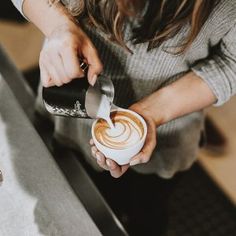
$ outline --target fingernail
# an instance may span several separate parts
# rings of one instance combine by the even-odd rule
[[[95,156],[95,155],[97,151],[93,146],[91,150],[93,155]]]
[[[93,139],[90,139],[89,143],[91,144],[89,145],[93,145],[94,143]]]
[[[96,154],[96,150],[95,152],[92,148],[92,153],[95,157]]]
[[[130,162],[130,166],[134,166],[135,165],[140,164],[140,163],[139,159],[135,159],[137,160],[134,160]]]
[[[106,160],[106,164],[110,167],[111,167],[111,162],[108,160]]]
[[[98,75],[94,74],[90,82],[90,83],[93,87],[97,79],[97,76]]]
[[[97,160],[100,162],[102,161],[102,157],[97,153],[95,155]]]

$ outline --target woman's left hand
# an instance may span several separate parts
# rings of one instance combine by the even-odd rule
[[[114,161],[105,157],[102,153],[98,151],[98,150],[94,144],[93,139],[90,140],[91,150],[93,157],[96,159],[99,166],[104,169],[110,171],[111,177],[112,175],[115,179],[120,177],[128,170],[129,166],[133,166],[138,164],[147,163],[150,159],[153,151],[156,146],[156,124],[150,111],[145,108],[142,104],[143,103],[136,103],[129,108],[129,109],[134,111],[142,116],[145,120],[147,124],[147,135],[145,143],[142,149],[137,155],[132,158],[129,164],[120,166]]]

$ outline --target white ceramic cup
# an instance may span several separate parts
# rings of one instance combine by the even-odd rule
[[[130,113],[136,117],[142,123],[144,132],[142,137],[138,142],[131,146],[123,149],[114,149],[106,146],[100,143],[96,138],[94,131],[95,126],[98,121],[99,120],[95,120],[92,125],[92,130],[91,130],[94,143],[98,150],[105,155],[105,157],[113,160],[120,165],[124,165],[129,163],[132,158],[133,157],[140,152],[145,142],[147,134],[147,125],[144,119],[138,114],[131,110],[120,108],[118,108],[113,110],[110,112],[117,111],[124,111]]]

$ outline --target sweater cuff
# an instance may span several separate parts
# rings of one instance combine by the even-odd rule
[[[216,97],[217,101],[212,105],[217,107],[222,105],[230,99],[231,88],[227,80],[222,79],[225,78],[225,74],[218,67],[216,61],[211,59],[212,60],[207,60],[203,62],[200,62],[191,68],[191,70],[205,82],[211,90]]]

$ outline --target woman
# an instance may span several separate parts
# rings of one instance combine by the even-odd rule
[[[211,105],[220,106],[236,93],[236,0],[180,0],[176,1],[166,0],[151,0],[147,1],[137,0],[69,0],[57,1],[37,0],[13,0],[18,9],[44,33],[47,39],[40,55],[41,80],[44,87],[55,85],[60,86],[84,75],[78,63],[78,56],[83,58],[89,63],[88,78],[91,85],[95,83],[98,74],[103,72],[113,80],[116,94],[114,103],[119,106],[132,109],[144,117],[148,125],[148,134],[146,142],[140,153],[131,160],[130,165],[119,166],[113,161],[108,159],[93,146],[94,141],[90,140],[92,154],[96,159],[99,166],[109,171],[113,177],[119,177],[125,173],[130,166],[140,173],[155,173],[164,178],[170,178],[178,171],[188,169],[196,159],[204,118],[203,109]],[[87,158],[90,163],[95,166],[90,153],[89,138],[92,121],[55,117],[56,137],[69,145],[79,148]]]

